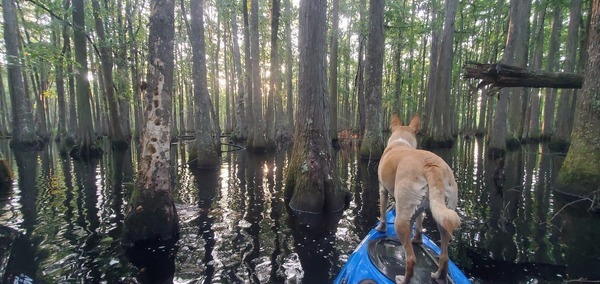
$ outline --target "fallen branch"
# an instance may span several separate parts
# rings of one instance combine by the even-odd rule
[[[545,88],[563,88],[578,89],[582,87],[583,81],[583,77],[581,74],[548,72],[542,71],[531,71],[526,68],[507,65],[499,63],[495,64],[467,63],[463,77],[466,79],[480,79],[481,81],[477,86],[478,89],[489,85],[493,88],[516,87]]]

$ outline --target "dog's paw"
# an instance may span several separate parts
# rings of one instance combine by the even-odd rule
[[[376,228],[376,230],[382,233],[385,233],[387,228],[385,223],[380,223]]]
[[[434,283],[441,284],[445,284],[447,283],[447,279],[446,275],[439,275],[441,274],[440,271],[438,271],[434,273],[432,271],[431,276],[431,278],[436,282]]]
[[[395,277],[395,283],[398,284],[406,284],[407,282],[406,283],[405,278],[403,275],[399,275]]]

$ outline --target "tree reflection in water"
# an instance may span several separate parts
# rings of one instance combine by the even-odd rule
[[[138,282],[150,279],[178,282],[223,283],[325,283],[334,278],[356,246],[377,220],[378,202],[377,162],[360,161],[352,147],[342,148],[336,155],[342,183],[353,195],[349,209],[327,218],[296,218],[287,209],[282,192],[289,152],[266,155],[255,155],[240,151],[223,153],[221,168],[215,171],[196,171],[185,164],[188,149],[184,142],[173,146],[173,183],[181,224],[181,238],[175,246],[148,252],[125,252],[119,243],[124,210],[130,197],[136,166],[137,152],[108,153],[95,163],[83,163],[59,156],[53,146],[40,152],[13,153],[7,146],[8,141],[0,141],[0,148],[8,159],[17,179],[0,206],[0,225],[21,231],[30,253],[15,243],[7,247],[25,258],[30,274],[45,282]],[[518,151],[508,153],[504,159],[494,160],[485,156],[485,142],[474,140],[461,140],[451,149],[435,150],[455,171],[461,200],[458,210],[464,224],[454,235],[449,256],[477,283],[556,282],[584,278],[600,280],[600,272],[592,267],[600,267],[600,217],[586,210],[590,205],[564,198],[553,191],[553,182],[564,157],[548,153],[545,146],[527,145]],[[425,225],[431,238],[438,238],[436,225],[427,217]]]

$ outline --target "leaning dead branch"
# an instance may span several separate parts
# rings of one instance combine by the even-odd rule
[[[526,68],[507,65],[498,63],[496,64],[489,64],[475,63],[471,62],[464,66],[465,72],[462,78],[469,79],[478,79],[482,81],[476,86],[479,88],[489,86],[493,88],[516,87],[545,88],[563,88],[578,89],[582,87],[583,81],[583,77],[581,74],[548,72],[542,71],[532,71]]]

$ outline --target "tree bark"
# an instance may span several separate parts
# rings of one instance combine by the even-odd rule
[[[384,48],[383,18],[384,6],[384,0],[370,0],[370,23],[367,47],[367,54],[365,70],[366,82],[365,94],[366,98],[366,110],[365,131],[360,150],[360,156],[367,159],[378,160],[381,156],[385,147],[381,128],[382,112],[382,81]]]
[[[339,25],[339,0],[333,0],[332,15],[331,43],[330,50],[329,75],[329,88],[330,104],[331,108],[330,113],[330,134],[334,147],[339,147],[338,134],[338,120],[337,122],[338,114],[338,47]]]
[[[16,149],[23,148],[39,147],[43,143],[36,133],[33,118],[33,110],[31,106],[30,98],[25,89],[22,72],[18,44],[18,22],[15,9],[15,5],[13,0],[2,0],[4,26],[4,39],[6,52],[7,72],[7,77],[9,88],[9,94],[11,98],[13,129],[10,143],[11,147]]]
[[[592,9],[588,43],[588,62],[581,94],[577,101],[576,112],[571,140],[571,146],[559,172],[557,183],[560,189],[568,193],[583,196],[588,196],[593,193],[597,195],[598,187],[600,183],[600,142],[600,130],[600,86],[600,1],[591,1]]]
[[[572,127],[572,116],[570,113],[572,110],[572,105],[575,101],[576,90],[562,90],[560,95],[557,113],[556,132],[552,137],[549,146],[551,150],[562,152],[567,152],[570,142],[570,138]],[[579,41],[578,32],[579,34],[579,25],[581,20],[582,0],[572,0],[570,7],[570,16],[568,30],[568,38],[566,48],[566,57],[564,69],[565,72],[574,72],[577,52],[577,45]]]
[[[195,140],[194,144],[195,148],[190,157],[190,163],[198,168],[205,169],[213,169],[218,167],[219,163],[219,153],[217,153],[218,146],[214,144],[213,136],[220,134],[214,132],[211,126],[210,107],[210,99],[208,90],[204,25],[204,17],[203,12],[204,0],[190,1],[191,31],[190,37],[193,53],[193,72],[194,90],[195,120]]]
[[[455,24],[456,13],[458,4],[458,0],[446,0],[444,24],[437,54],[435,68],[431,77],[434,83],[430,84],[433,88],[433,93],[431,97],[434,108],[428,113],[429,119],[429,125],[425,140],[422,145],[425,147],[448,146],[452,145],[453,141],[452,133],[453,109],[450,99],[451,95],[451,85],[453,54],[453,48]]]
[[[102,75],[104,86],[104,90],[108,103],[109,121],[110,125],[108,134],[113,146],[119,149],[124,149],[129,146],[129,142],[121,126],[120,111],[119,104],[116,97],[113,76],[113,58],[112,49],[106,38],[102,16],[102,12],[98,0],[92,0],[93,13],[96,33],[100,42],[99,47]]]
[[[553,72],[558,68],[558,59],[560,44],[560,35],[562,27],[562,13],[560,3],[555,3],[554,7],[552,28],[548,50],[547,63],[547,70]],[[557,94],[557,90],[552,88],[545,89],[543,119],[541,140],[546,140],[550,139],[554,133],[555,129],[555,103]]]
[[[248,150],[259,153],[268,151],[272,145],[270,144],[266,135],[265,127],[266,125],[263,113],[261,86],[260,65],[259,35],[258,18],[259,11],[258,6],[259,0],[251,0],[250,27],[250,47],[251,61],[252,83],[252,99],[253,129],[251,133],[249,133],[249,140],[247,144]]]
[[[540,131],[540,99],[539,95],[540,91],[538,88],[530,89],[530,104],[529,106],[530,110],[528,119],[529,123],[525,137],[525,141],[537,142],[539,141],[541,132]],[[544,25],[546,12],[546,8],[548,1],[542,1],[538,4],[539,10],[537,13],[537,23],[538,27],[535,36],[535,46],[532,58],[532,64],[533,70],[540,70],[542,65],[542,61],[544,46]]]
[[[236,104],[235,111],[235,129],[232,136],[233,141],[238,142],[244,141],[247,137],[247,123],[246,119],[247,115],[244,100],[245,93],[244,88],[244,80],[241,64],[240,48],[238,42],[238,31],[237,14],[232,11],[231,16],[232,39],[233,43],[232,51],[233,55],[233,60],[235,68],[235,75],[237,83],[237,87],[235,100]]]
[[[253,88],[252,65],[250,34],[250,30],[248,6],[248,0],[242,0],[242,7],[244,27],[244,32],[243,36],[244,44],[244,60],[245,70],[244,77],[246,90],[245,94],[246,118],[248,126],[246,130],[247,138],[246,142],[247,146],[253,143],[253,137],[255,129],[255,111],[253,101]]]
[[[294,143],[286,181],[286,198],[290,199],[289,206],[296,212],[319,214],[326,212],[334,212],[344,209],[345,193],[341,187],[339,178],[332,155],[331,141],[327,127],[329,123],[327,88],[325,80],[325,51],[326,1],[301,0],[299,13],[300,17],[298,42],[299,46],[299,84],[298,103]]]
[[[71,151],[70,155],[77,158],[88,159],[97,157],[102,154],[102,149],[95,143],[94,134],[94,126],[92,118],[92,110],[90,102],[91,94],[90,87],[88,79],[87,48],[85,32],[84,7],[83,0],[73,0],[73,19],[74,33],[73,40],[74,44],[75,58],[77,65],[75,69],[76,73],[76,93],[78,116],[78,135],[76,145]]]
[[[292,78],[293,80],[292,51],[292,43],[291,28],[292,14],[290,0],[283,0],[284,2],[286,17],[285,23],[286,51],[285,74],[286,72],[286,86],[287,108],[287,115],[288,131],[294,132],[294,110],[293,85]]]
[[[142,147],[137,185],[130,200],[124,222],[122,244],[144,244],[177,240],[179,232],[178,219],[171,190],[171,174],[170,143],[173,75],[174,13],[174,0],[151,0],[150,5],[152,11],[149,19],[147,92],[145,96],[145,122],[141,142]]]
[[[279,128],[276,117],[276,108],[277,108],[275,100],[280,97],[279,82],[280,75],[278,37],[280,14],[280,0],[272,0],[271,31],[271,39],[270,56],[271,58],[270,69],[269,88],[266,117],[266,135],[269,145],[274,148],[274,142]]]
[[[0,137],[5,137],[10,135],[11,130],[9,130],[9,111],[8,106],[6,100],[6,96],[2,73],[3,74],[2,62],[1,64],[0,62],[0,113],[1,111],[0,118]]]

